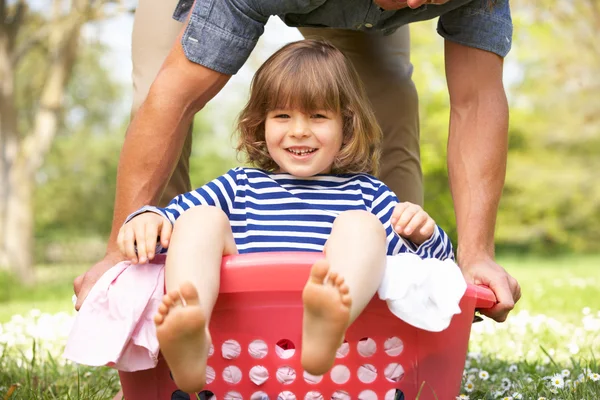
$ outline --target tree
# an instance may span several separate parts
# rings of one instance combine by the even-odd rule
[[[54,0],[43,10],[34,10],[23,0],[8,1],[0,0],[0,265],[7,265],[15,271],[23,282],[33,281],[32,267],[33,259],[33,200],[36,172],[43,163],[63,117],[65,96],[79,48],[82,28],[87,23],[111,17],[122,11],[122,7],[115,7],[121,0]],[[20,76],[22,65],[32,59],[38,63],[38,73],[34,76]],[[30,110],[17,107],[20,99],[28,96],[35,98],[35,104]],[[23,93],[18,92],[19,80],[30,83],[23,86],[32,91]]]

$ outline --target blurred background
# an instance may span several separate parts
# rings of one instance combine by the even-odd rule
[[[32,309],[45,313],[71,312],[72,279],[102,258],[111,224],[118,157],[129,118],[131,98],[130,42],[135,1],[0,0],[0,243],[0,324],[9,322],[14,315],[26,315]],[[523,284],[523,299],[513,314],[546,315],[579,328],[583,319],[599,312],[600,262],[600,21],[600,0],[540,0],[533,2],[513,1],[514,45],[505,62],[505,82],[510,108],[510,144],[507,177],[497,221],[497,251],[500,262]],[[427,211],[455,238],[455,224],[447,180],[446,157],[449,105],[443,66],[443,40],[434,32],[437,20],[411,25],[413,74],[420,96],[421,135]],[[262,61],[283,44],[302,37],[295,29],[286,27],[273,17],[250,60],[225,88],[196,118],[191,168],[193,186],[198,186],[238,164],[232,145],[233,122],[246,99],[251,76]],[[599,313],[595,324],[575,350],[555,337],[552,347],[570,357],[585,348],[598,349]]]

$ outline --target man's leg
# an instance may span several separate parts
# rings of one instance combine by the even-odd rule
[[[391,188],[401,201],[409,201],[423,206],[423,180],[420,161],[418,100],[417,94],[412,78],[412,66],[410,62],[410,39],[408,26],[403,26],[392,35],[384,36],[380,34],[366,34],[362,32],[338,29],[300,28],[300,32],[307,38],[324,38],[340,49],[353,63],[365,85],[367,93],[384,134],[383,143],[383,151],[380,167],[379,178]]]
[[[152,83],[178,35],[183,28],[183,24],[173,19],[172,15],[178,0],[139,0],[135,15],[132,37],[133,91],[133,101],[131,113],[133,117],[145,99]],[[178,195],[191,190],[191,185],[189,175],[189,160],[192,143],[192,128],[191,125],[178,163],[163,194],[159,205],[164,206],[173,198]]]

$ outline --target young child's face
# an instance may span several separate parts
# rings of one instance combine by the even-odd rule
[[[332,111],[320,110],[307,114],[295,109],[282,109],[268,112],[265,123],[265,136],[268,152],[279,167],[279,172],[287,173],[300,177],[307,177],[319,174],[330,173],[335,157],[341,149],[343,138],[343,123],[341,114]]]

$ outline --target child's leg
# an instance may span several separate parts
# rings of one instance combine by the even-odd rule
[[[302,354],[302,364],[304,369],[311,374],[320,375],[329,370],[334,363],[336,350],[342,343],[346,329],[360,314],[376,293],[383,276],[386,260],[386,235],[380,220],[371,213],[364,211],[348,211],[337,217],[334,223],[331,235],[326,245],[325,260],[316,263],[311,270],[311,275],[303,291],[304,312]]]
[[[165,268],[165,277],[167,292],[156,316],[157,335],[161,350],[170,368],[175,382],[180,389],[187,392],[195,392],[201,390],[205,383],[206,362],[211,341],[208,327],[213,308],[219,292],[220,268],[223,255],[237,254],[237,250],[227,216],[217,207],[200,206],[187,210],[177,221],[174,227]]]

